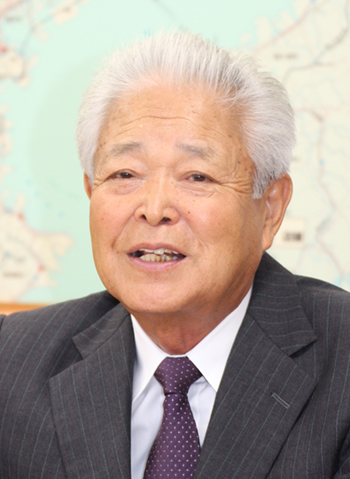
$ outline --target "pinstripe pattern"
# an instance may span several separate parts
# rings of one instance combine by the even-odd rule
[[[251,303],[230,355],[217,397],[194,479],[350,479],[350,345],[350,295],[322,282],[293,276],[265,254],[255,279]],[[99,478],[130,479],[130,412],[134,350],[133,335],[128,313],[107,292],[79,300],[35,311],[11,315],[3,323],[0,340],[0,479],[82,479]]]
[[[220,388],[195,478],[294,479],[311,479],[350,478],[349,459],[350,455],[348,433],[350,422],[350,386],[349,382],[350,350],[350,294],[316,280],[294,277],[265,254],[255,279],[251,304],[230,356]],[[275,394],[288,404],[289,409],[275,399]]]
[[[103,324],[107,327],[107,331],[111,332],[110,323],[118,319],[118,325],[114,324],[114,333],[102,345],[96,338],[96,325],[89,329],[93,334],[89,345],[87,339],[90,333],[79,336],[76,342],[84,345],[84,349],[80,349],[85,359],[79,362],[59,375],[51,379],[50,386],[53,412],[62,453],[66,464],[68,477],[91,477],[99,479],[130,477],[130,424],[133,363],[130,359],[135,356],[131,323],[124,309],[119,306],[106,315],[97,325],[104,332]],[[120,377],[125,378],[122,383]]]
[[[0,363],[1,367],[0,384],[0,479],[12,478],[23,479],[67,478],[58,444],[56,428],[53,421],[51,404],[49,394],[49,379],[81,359],[81,355],[72,342],[72,337],[88,327],[100,316],[116,305],[116,301],[108,293],[87,297],[83,301],[74,301],[26,313],[12,314],[2,325],[0,343]]]

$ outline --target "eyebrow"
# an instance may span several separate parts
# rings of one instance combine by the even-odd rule
[[[208,146],[204,147],[193,145],[185,143],[179,142],[180,143],[176,143],[177,149],[178,148],[186,153],[189,153],[191,156],[201,158],[205,160],[210,160],[214,155],[215,157],[215,152],[212,148]]]
[[[129,142],[127,143],[114,145],[109,152],[109,156],[121,156],[121,155],[135,151],[139,151],[143,149],[144,149],[144,145],[140,142]]]
[[[208,161],[215,156],[215,151],[211,147],[207,146],[204,147],[186,143],[181,142],[177,142],[176,145],[177,148],[186,153],[190,154],[191,157],[195,157],[203,159]],[[132,141],[127,143],[117,144],[113,146],[109,152],[109,156],[115,157],[132,152],[144,150],[145,148],[144,143],[136,141]]]

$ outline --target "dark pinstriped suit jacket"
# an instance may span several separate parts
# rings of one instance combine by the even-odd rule
[[[350,478],[350,294],[318,281],[293,276],[265,254],[255,278],[252,299],[231,353],[217,397],[196,473],[195,479],[301,479]],[[132,329],[127,311],[106,292],[86,298],[4,318],[0,338],[0,479],[130,479],[130,408],[132,388],[134,345]]]

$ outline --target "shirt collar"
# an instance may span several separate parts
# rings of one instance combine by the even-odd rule
[[[209,334],[192,349],[183,356],[187,356],[201,372],[203,376],[217,393],[229,354],[246,312],[249,302],[251,296],[252,288],[251,288],[238,307],[232,312],[212,330]],[[159,348],[148,336],[141,327],[135,318],[131,315],[134,332],[136,348],[136,357],[134,369],[133,396],[133,400],[140,396],[147,386],[159,365],[169,355]]]

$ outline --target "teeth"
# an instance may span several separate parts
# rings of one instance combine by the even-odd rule
[[[145,254],[138,259],[141,259],[142,261],[155,262],[164,262],[174,260],[178,258],[175,256],[171,256],[168,254],[161,254],[147,253]]]
[[[180,254],[176,251],[163,248],[158,248],[160,249],[152,250],[147,249],[143,249],[141,250],[145,253],[154,253],[159,255],[163,255],[164,253],[171,254]]]
[[[175,260],[179,259],[182,255],[176,251],[164,248],[159,248],[155,250],[150,250],[145,248],[134,253],[133,256],[137,257],[143,261],[152,262],[163,262]]]

